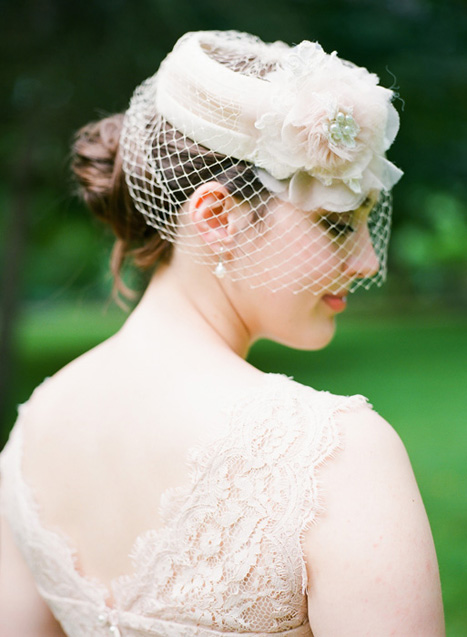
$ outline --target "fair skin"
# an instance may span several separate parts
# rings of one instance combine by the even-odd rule
[[[156,505],[165,489],[186,483],[185,452],[195,444],[205,444],[222,433],[224,407],[263,383],[263,374],[243,360],[252,343],[263,336],[298,348],[313,350],[325,346],[334,335],[336,313],[323,296],[344,292],[355,278],[372,275],[375,265],[366,228],[366,210],[356,212],[353,241],[364,242],[366,249],[342,262],[337,285],[334,277],[323,294],[291,294],[285,289],[272,295],[266,288],[252,291],[246,283],[216,279],[207,267],[195,264],[190,256],[176,250],[171,265],[159,268],[137,308],[117,335],[63,369],[30,401],[30,418],[25,419],[24,475],[40,502],[43,523],[61,529],[78,549],[78,570],[108,585],[114,577],[132,572],[128,555],[136,537],[147,529],[160,527]],[[339,417],[345,448],[321,470],[326,512],[302,539],[309,580],[309,615],[314,637],[353,636],[443,637],[444,633],[439,577],[431,534],[421,498],[403,445],[391,427],[373,411],[363,407]],[[6,637],[20,634],[40,637],[61,634],[36,591],[29,574],[13,544],[4,521],[0,575],[0,633]],[[222,186],[214,182],[195,191],[187,211],[209,249],[224,245],[227,266],[235,251],[235,205]],[[104,450],[96,462],[95,450]],[[66,494],[59,484],[67,484]]]

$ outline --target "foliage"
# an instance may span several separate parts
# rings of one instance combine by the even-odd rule
[[[400,268],[404,270],[413,287],[425,293],[456,297],[460,296],[463,290],[467,290],[467,205],[449,192],[432,192],[426,188],[416,188],[408,200],[412,202],[412,215],[399,224],[393,236],[392,245],[393,254]]]

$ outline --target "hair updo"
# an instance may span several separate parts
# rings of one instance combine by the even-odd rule
[[[152,270],[159,262],[169,262],[174,246],[161,237],[155,229],[147,224],[144,217],[135,207],[126,183],[119,146],[124,114],[117,114],[84,126],[75,135],[72,151],[72,169],[78,183],[80,196],[92,212],[102,221],[110,225],[116,237],[112,253],[110,265],[114,280],[114,293],[129,297],[134,296],[121,280],[121,268],[128,257],[142,271]],[[229,157],[212,151],[186,138],[169,124],[165,124],[163,132],[167,156],[159,159],[171,189],[181,206],[201,184],[213,178],[212,167],[216,167],[216,180],[225,186],[230,194],[242,200],[250,200],[264,189],[253,171],[253,166],[245,162],[232,161]],[[186,179],[187,165],[196,169],[198,182]],[[175,169],[171,156],[176,153],[179,163]],[[167,144],[168,133],[172,143]]]

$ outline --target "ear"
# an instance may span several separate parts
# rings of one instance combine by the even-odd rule
[[[191,196],[189,202],[189,214],[200,235],[207,244],[212,245],[217,243],[221,243],[225,246],[233,242],[232,233],[232,221],[229,217],[229,213],[236,205],[232,197],[224,186],[216,181],[210,181],[198,187]]]

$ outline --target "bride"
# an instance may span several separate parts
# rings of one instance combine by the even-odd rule
[[[293,47],[234,32],[186,33],[153,76],[137,88],[127,112],[84,127],[75,138],[73,167],[85,202],[117,235],[112,262],[117,288],[124,289],[118,272],[126,258],[154,274],[139,304],[117,334],[46,380],[23,407],[1,458],[2,551],[0,565],[0,632],[2,637],[68,635],[72,637],[215,636],[240,633],[297,637],[374,636],[441,637],[444,633],[438,568],[429,524],[404,446],[390,425],[360,396],[343,397],[312,389],[281,375],[261,373],[244,360],[251,344],[263,337],[298,349],[315,350],[326,346],[334,336],[336,315],[345,310],[349,292],[384,280],[391,208],[389,192],[402,173],[384,156],[399,129],[391,91],[379,86],[377,77],[306,41]]]

